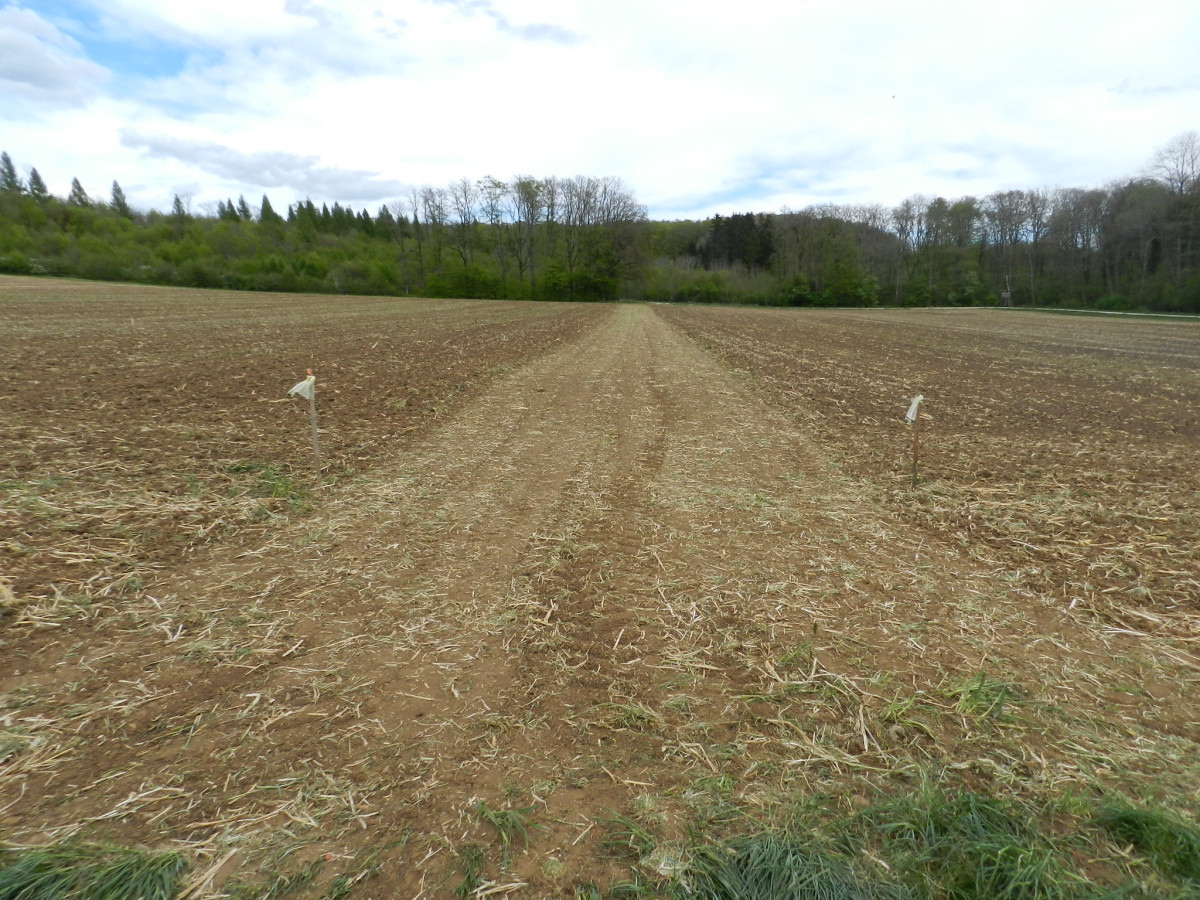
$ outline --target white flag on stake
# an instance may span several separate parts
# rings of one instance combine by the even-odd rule
[[[919,414],[918,411],[920,403],[924,400],[923,396],[919,395],[912,399],[910,407],[905,418],[905,422],[910,425],[915,423]]]
[[[291,388],[288,393],[288,396],[299,395],[305,399],[312,400],[314,396],[315,384],[315,376],[310,373],[305,379]]]

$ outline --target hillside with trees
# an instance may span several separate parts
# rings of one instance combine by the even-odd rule
[[[1007,190],[980,198],[911,196],[892,209],[882,205],[821,205],[772,213],[740,213],[698,221],[652,222],[630,188],[613,177],[480,179],[416,188],[405,200],[370,210],[302,201],[277,210],[265,194],[255,206],[240,196],[193,209],[190,199],[176,196],[169,212],[132,210],[117,180],[106,198],[93,197],[76,178],[66,199],[53,196],[35,167],[21,176],[6,151],[0,158],[0,271],[156,284],[271,291],[559,300],[639,300],[829,306],[998,304],[1200,312],[1200,137],[1193,131],[1179,136],[1156,153],[1144,174],[1097,188]]]

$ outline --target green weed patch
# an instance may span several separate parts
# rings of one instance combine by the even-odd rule
[[[18,851],[4,849],[0,858],[0,900],[169,900],[174,894],[188,864],[178,853],[151,854],[140,851],[79,844],[64,844],[59,846]]]

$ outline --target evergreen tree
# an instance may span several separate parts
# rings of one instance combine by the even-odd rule
[[[284,220],[274,210],[269,200],[268,196],[264,193],[262,200],[259,221],[265,224],[278,224]],[[293,216],[290,205],[289,207],[289,220]]]
[[[8,193],[20,193],[23,187],[14,165],[8,153],[3,151],[0,155],[0,191]]]
[[[114,180],[112,186],[111,208],[120,216],[128,219],[132,218],[132,211],[128,204],[127,199],[123,191],[118,182]]]
[[[253,220],[253,214],[245,199],[244,195],[239,195],[239,199],[237,207],[237,214],[242,220],[249,221]]]
[[[80,207],[87,207],[91,206],[91,201],[78,178],[72,178],[71,190],[67,200],[68,205]]]
[[[330,226],[335,234],[344,234],[347,230],[347,210],[342,208],[336,200],[330,214],[329,221]]]
[[[49,199],[50,195],[44,181],[36,168],[31,168],[28,180],[28,189],[29,195],[39,202]]]
[[[180,196],[176,193],[173,200],[171,218],[173,222],[176,239],[182,239],[186,222],[191,218],[188,207]]]

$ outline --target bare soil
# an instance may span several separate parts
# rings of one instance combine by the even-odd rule
[[[981,312],[846,313],[244,296],[8,279],[0,282],[5,365],[1,516],[8,613],[0,622],[0,834],[24,845],[76,836],[185,850],[193,861],[192,896],[218,896],[315,866],[308,897],[353,880],[355,897],[452,896],[474,851],[484,861],[476,896],[572,896],[574,885],[672,869],[671,846],[786,819],[804,806],[842,812],[930,777],[1034,799],[1118,791],[1177,800],[1194,790],[1199,768],[1196,527],[1200,327]],[[319,474],[306,462],[307,408],[278,400],[308,365],[316,370],[328,466]],[[928,398],[922,483],[911,487],[903,413],[915,392]],[[655,859],[630,853],[630,822],[658,839]],[[496,828],[497,810],[526,828]]]

